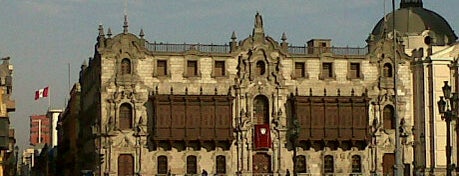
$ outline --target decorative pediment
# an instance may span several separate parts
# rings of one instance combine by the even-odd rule
[[[117,147],[128,148],[135,147],[135,138],[131,138],[129,137],[125,134],[126,135],[118,135],[122,137],[118,137],[115,139],[114,140],[113,146]]]
[[[278,52],[274,51],[270,51],[263,49],[258,49],[254,50],[251,50],[245,54],[239,57],[238,73],[240,80],[240,84],[244,84],[248,85],[254,83],[263,83],[263,86],[270,85],[275,86],[283,84],[284,79],[282,75],[282,63],[281,65],[282,57]]]
[[[104,54],[109,54],[106,52],[114,52],[118,54],[122,54],[128,51],[132,54],[138,55],[137,58],[139,59],[143,59],[146,57],[140,57],[143,55],[148,54],[148,50],[145,47],[145,40],[141,38],[139,38],[133,34],[129,33],[123,34],[125,33],[121,33],[112,38],[106,38],[99,42],[103,42],[104,44],[103,45],[99,44],[97,49],[99,53]]]
[[[384,39],[386,40],[381,40],[376,43],[376,45],[372,51],[370,51],[369,55],[372,62],[380,62],[385,60],[389,61],[393,63],[394,57],[394,53],[393,40],[391,39]],[[404,52],[404,47],[401,43],[397,43],[396,50],[395,55],[396,53],[396,58],[398,59],[401,64],[406,63],[411,61],[411,57]]]

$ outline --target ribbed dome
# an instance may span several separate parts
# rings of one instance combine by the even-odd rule
[[[446,20],[435,12],[422,8],[422,4],[421,7],[407,6],[409,7],[403,7],[395,11],[395,29],[404,35],[410,36],[417,35],[421,35],[423,31],[429,29],[435,33],[435,36],[431,36],[434,40],[432,41],[432,45],[441,45],[450,44],[456,41],[457,37],[452,29]],[[386,27],[386,32],[391,32],[393,29],[393,17],[392,12],[386,15],[387,22],[384,25],[384,18],[379,21],[373,30],[372,34],[375,40],[379,39],[383,36],[385,25]]]

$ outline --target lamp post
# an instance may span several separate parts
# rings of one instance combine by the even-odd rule
[[[299,136],[300,128],[300,127],[299,123],[297,119],[294,119],[293,122],[293,127],[291,129],[291,133],[290,138],[292,143],[293,149],[293,165],[294,163],[293,170],[293,175],[296,176],[297,176],[298,170],[297,165],[298,163],[297,158],[297,153],[296,149]]]
[[[426,147],[421,145],[425,145],[425,135],[426,134],[422,133],[420,135],[420,142],[419,144],[422,150],[421,149],[421,153],[426,153],[425,148]],[[423,164],[418,166],[419,170],[419,175],[424,174],[425,174],[425,165],[426,164],[422,163]]]
[[[440,96],[440,100],[437,102],[439,111],[441,115],[442,121],[443,119],[446,123],[447,136],[446,143],[446,151],[447,167],[446,165],[447,176],[452,176],[452,167],[451,160],[452,154],[451,139],[450,126],[452,121],[456,120],[458,114],[457,113],[457,108],[459,100],[458,93],[451,93],[451,86],[448,85],[448,81],[444,81],[444,86],[442,87],[443,95],[445,96]]]
[[[15,159],[14,165],[15,169],[14,167],[14,175],[19,175],[18,172],[18,162],[19,164],[18,159],[19,159],[18,156],[19,147],[16,145],[14,148],[14,158],[15,156],[14,161]]]

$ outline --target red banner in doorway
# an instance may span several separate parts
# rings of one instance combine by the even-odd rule
[[[255,125],[255,147],[256,149],[271,148],[272,144],[271,145],[270,129],[269,124],[262,124],[260,125]]]

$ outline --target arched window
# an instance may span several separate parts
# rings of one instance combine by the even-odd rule
[[[133,115],[132,114],[132,109],[131,105],[127,103],[123,103],[120,107],[119,112],[119,129],[123,130],[126,129],[131,129],[132,127],[132,119]]]
[[[361,157],[358,155],[353,155],[352,158],[352,173],[360,173],[362,172],[361,167]]]
[[[432,41],[432,38],[430,36],[426,36],[424,39],[424,43],[427,45],[430,45]]]
[[[168,161],[167,157],[162,155],[163,156],[158,156],[157,159],[157,170],[158,174],[167,174],[168,168]]]
[[[386,77],[391,77],[393,76],[392,65],[389,63],[385,63],[383,67],[383,76]]]
[[[388,105],[384,107],[383,112],[383,127],[386,129],[395,129],[396,124],[394,117],[394,110],[393,106],[389,105]]]
[[[326,155],[324,158],[324,173],[333,173],[334,171],[334,161],[333,156],[329,155]]]
[[[259,75],[263,75],[265,72],[265,63],[262,61],[258,61],[256,64],[256,73]]]
[[[124,58],[121,63],[121,73],[122,75],[127,74],[131,74],[131,63],[129,59],[128,58]]]
[[[253,105],[253,113],[254,119],[255,124],[265,124],[269,123],[269,101],[266,96],[260,95],[259,95],[255,97]]]
[[[197,160],[196,156],[192,155],[188,156],[187,157],[186,162],[187,170],[187,174],[197,174]]]
[[[305,173],[307,172],[306,165],[307,167],[306,162],[306,157],[303,155],[299,155],[301,156],[296,156],[296,161],[294,170],[295,169],[296,169],[296,173]]]
[[[125,176],[130,175],[134,175],[134,159],[132,155],[128,154],[120,154],[118,158],[118,175],[122,175]]]
[[[221,155],[218,155],[216,158],[216,173],[219,174],[226,174],[226,160],[225,156]]]

